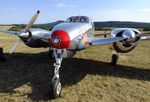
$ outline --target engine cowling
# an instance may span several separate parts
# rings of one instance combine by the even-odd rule
[[[140,31],[136,30],[137,29],[125,28],[118,28],[120,29],[115,29],[111,32],[111,36],[116,37],[122,37],[125,39],[119,42],[116,42],[112,44],[114,50],[115,50],[120,53],[127,53],[131,51],[135,48],[137,44],[140,40],[140,35],[139,37]]]
[[[42,29],[36,28],[32,28],[26,33],[25,34],[22,30],[18,36],[21,38],[24,43],[25,44],[30,47],[36,48],[41,47],[49,47],[49,43],[48,40],[51,33],[52,32]]]

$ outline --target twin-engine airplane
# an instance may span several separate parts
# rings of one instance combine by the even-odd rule
[[[24,30],[18,32],[12,31],[0,31],[6,33],[13,34],[19,37],[20,39],[12,48],[9,53],[13,53],[16,48],[21,41],[26,45],[33,48],[48,47],[50,48],[51,54],[55,59],[54,68],[55,66],[54,75],[52,81],[53,94],[54,98],[55,98],[59,97],[62,89],[59,74],[59,69],[60,69],[63,58],[72,57],[74,56],[76,51],[79,51],[91,46],[106,44],[108,44],[112,43],[112,47],[116,53],[117,54],[113,54],[112,59],[112,63],[116,64],[118,57],[118,53],[127,53],[134,49],[139,41],[146,39],[150,39],[150,36],[140,36],[142,35],[150,32],[145,32],[141,33],[141,32],[135,29],[129,28],[121,28],[115,29],[105,38],[95,38],[94,35],[94,26],[92,20],[85,16],[75,16],[68,18],[66,22],[57,25],[50,31],[45,30],[36,28],[31,28],[31,27],[37,18],[40,12],[41,11],[37,11],[37,12],[33,17],[29,23]]]

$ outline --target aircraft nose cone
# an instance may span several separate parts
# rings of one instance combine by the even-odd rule
[[[67,32],[62,30],[58,30],[54,31],[51,35],[50,40],[50,45],[54,48],[61,49],[68,48],[70,44],[70,38]]]

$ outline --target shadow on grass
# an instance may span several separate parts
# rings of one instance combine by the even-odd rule
[[[17,53],[10,56],[9,54],[5,54],[8,61],[5,63],[0,63],[0,93],[7,93],[12,94],[15,92],[14,89],[26,84],[30,85],[32,89],[32,93],[28,94],[30,93],[25,94],[29,98],[34,101],[38,101],[42,100],[46,101],[51,99],[51,93],[50,89],[51,80],[53,76],[53,71],[54,69],[53,64],[54,60],[48,60],[47,53],[31,54],[27,54]],[[62,67],[60,71],[61,80],[63,87],[67,87],[68,86],[73,85],[79,82],[88,74],[106,76],[110,76],[129,79],[138,80],[150,81],[150,70],[146,69],[142,69],[133,67],[119,65],[117,66],[113,66],[106,62],[96,61],[77,58],[73,58],[71,59],[64,59],[62,65]]]

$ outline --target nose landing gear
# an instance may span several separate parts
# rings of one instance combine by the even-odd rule
[[[58,98],[60,95],[62,90],[62,86],[59,78],[55,78],[52,83],[52,86],[53,90],[52,88],[53,94],[53,98]]]
[[[55,69],[54,71],[54,75],[52,81],[52,91],[53,97],[54,99],[59,97],[61,93],[62,87],[60,80],[59,73],[59,69],[60,69],[63,57],[63,52],[65,52],[61,49],[54,49],[54,53],[53,51],[56,63],[55,61],[54,65]]]

